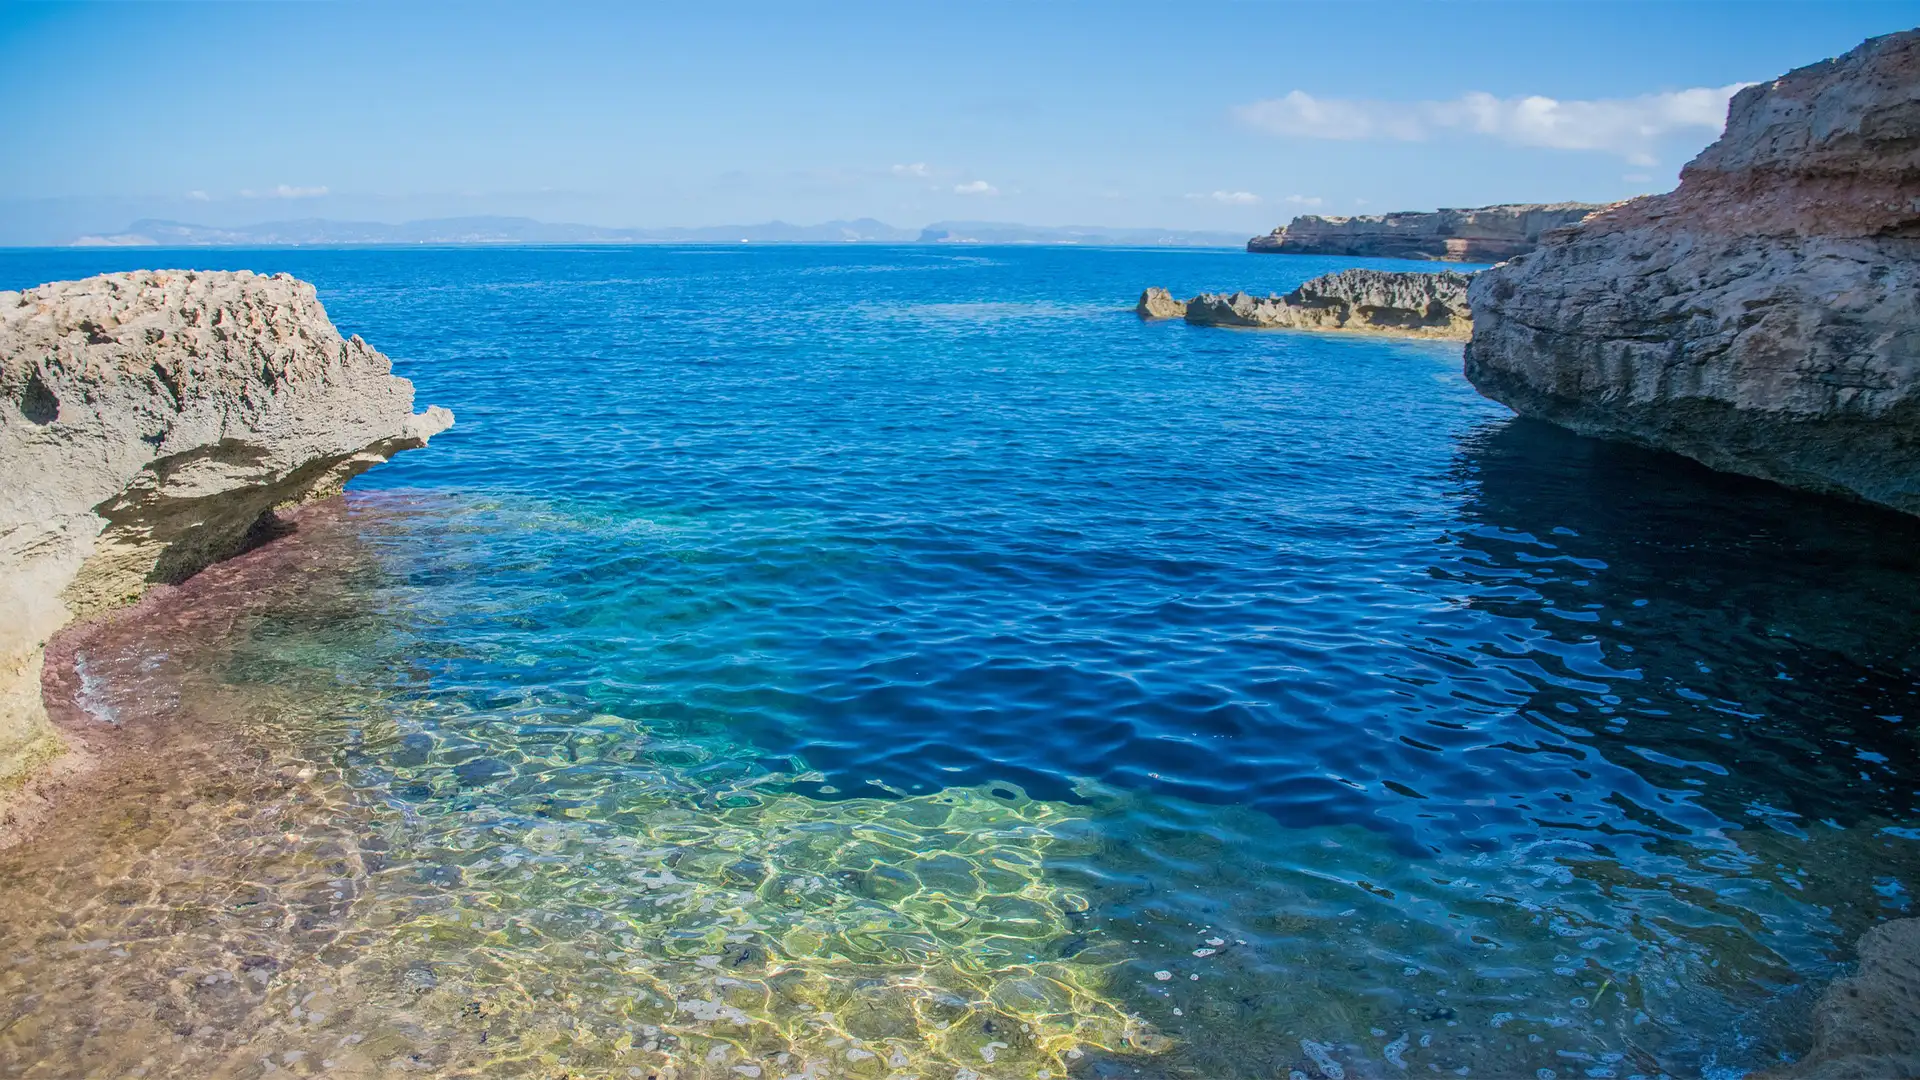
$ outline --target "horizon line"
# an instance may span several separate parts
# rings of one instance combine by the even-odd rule
[[[1030,245],[1234,247],[1246,242],[1241,231],[1150,226],[1030,225],[1022,222],[945,219],[905,228],[872,217],[836,218],[813,224],[796,224],[775,217],[762,222],[685,226],[609,226],[547,221],[522,215],[459,215],[388,222],[313,216],[217,226],[163,218],[138,218],[116,231],[85,232],[71,238],[17,246],[27,250],[107,247],[184,248],[563,246],[789,244]]]

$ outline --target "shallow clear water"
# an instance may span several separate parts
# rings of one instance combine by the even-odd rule
[[[1517,421],[1463,382],[1457,345],[1140,324],[1129,308],[1140,287],[1279,289],[1348,262],[1227,253],[856,248],[0,254],[0,287],[159,263],[288,270],[316,282],[338,326],[377,344],[458,427],[364,478],[280,542],[206,575],[137,624],[82,651],[93,708],[152,745],[147,769],[58,825],[58,841],[4,856],[0,1063],[21,1076],[152,1075],[903,1076],[1729,1076],[1799,1050],[1809,998],[1863,928],[1907,911],[1920,878],[1917,524]]]

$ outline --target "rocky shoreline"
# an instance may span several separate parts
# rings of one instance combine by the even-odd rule
[[[1632,201],[1543,236],[1540,249],[1477,275],[1469,291],[1475,328],[1465,351],[1465,374],[1482,393],[1516,410],[1587,435],[1632,442],[1688,456],[1712,467],[1920,515],[1920,125],[1920,30],[1871,39],[1849,53],[1750,87],[1733,98],[1724,134],[1683,169],[1677,191]],[[1771,1075],[1795,1079],[1920,1076],[1920,920],[1899,918],[1861,936],[1859,972],[1830,986],[1815,1008],[1815,1046],[1802,1061]]]
[[[1286,295],[1254,296],[1245,292],[1201,294],[1183,302],[1175,299],[1164,287],[1145,289],[1136,305],[1136,313],[1145,320],[1183,318],[1189,324],[1239,328],[1355,332],[1464,341],[1473,329],[1467,303],[1469,275],[1452,272],[1390,272],[1354,269],[1312,279]]]
[[[1249,250],[1509,262],[1477,276],[1352,270],[1316,278],[1287,294],[1203,293],[1181,302],[1163,288],[1146,289],[1135,308],[1141,318],[1219,327],[1363,333],[1467,341],[1465,371],[1480,391],[1520,412],[1588,434],[1672,450],[1719,468],[1920,514],[1920,64],[1920,32],[1892,35],[1738,95],[1724,137],[1687,167],[1679,191],[1607,209],[1569,203],[1365,218],[1308,218],[1249,243]],[[285,276],[167,271],[115,274],[0,295],[0,458],[9,472],[0,517],[0,789],[65,783],[56,759],[86,761],[89,749],[62,730],[113,731],[114,718],[90,710],[81,650],[121,614],[301,520],[297,507],[333,497],[352,476],[428,440],[453,422],[444,408],[413,413],[413,387],[364,341],[338,335],[309,285]],[[1891,919],[1860,937],[1858,972],[1831,985],[1815,1007],[1813,1049],[1779,1078],[1920,1076],[1920,919]],[[142,749],[131,741],[93,751],[130,765]],[[3,844],[31,820],[17,803],[0,829]],[[289,831],[281,853],[291,867],[308,857]],[[215,592],[211,574],[191,588]]]
[[[1847,54],[1743,90],[1732,100],[1725,134],[1684,168],[1678,190],[1628,203],[1546,237],[1540,250],[1480,274],[1470,291],[1476,329],[1466,351],[1465,374],[1484,393],[1518,411],[1589,435],[1630,441],[1686,455],[1712,467],[1920,514],[1920,30],[1873,39]]]
[[[42,702],[45,645],[60,628],[135,601],[152,585],[174,583],[275,533],[275,510],[335,495],[349,478],[405,449],[422,446],[454,420],[445,408],[414,414],[412,383],[392,375],[390,361],[358,338],[342,339],[310,286],[283,274],[269,277],[246,272],[140,271],[45,285],[0,296],[0,449],[10,480],[0,504],[0,711],[0,786],[14,793],[63,749]],[[21,819],[11,813],[0,839]]]
[[[1431,212],[1399,212],[1380,215],[1338,216],[1302,215],[1267,235],[1250,239],[1245,248],[1252,253],[1329,255],[1494,263],[1519,256],[1535,249],[1548,231],[1576,223],[1611,204],[1569,202],[1545,204],[1507,204],[1467,209],[1445,208]]]

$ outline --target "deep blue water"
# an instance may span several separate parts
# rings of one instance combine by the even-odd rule
[[[337,325],[386,351],[428,402],[455,410],[456,428],[353,483],[390,576],[381,603],[420,614],[398,640],[412,666],[393,680],[447,716],[420,722],[455,769],[478,753],[512,771],[517,745],[609,717],[721,750],[703,776],[775,775],[807,800],[894,799],[966,787],[1085,809],[1096,843],[1047,871],[1093,898],[1096,919],[1153,969],[1187,953],[1167,926],[1223,926],[1247,946],[1240,979],[1295,996],[1250,1052],[1247,995],[1140,976],[1120,992],[1174,1040],[1181,1075],[1286,1075],[1324,1045],[1364,1076],[1396,1028],[1374,1013],[1494,1033],[1458,1058],[1485,1075],[1620,1075],[1750,1065],[1795,1048],[1791,1005],[1872,922],[1908,911],[1920,858],[1917,682],[1920,524],[1517,420],[1464,382],[1457,344],[1206,329],[1136,320],[1130,304],[1141,288],[1282,290],[1356,260],[1058,248],[718,248],[0,253],[0,288],[142,265],[283,269],[314,282]],[[394,785],[397,800],[474,799],[470,788]],[[462,737],[454,714],[514,721]],[[1513,1012],[1541,1036],[1513,1048]]]

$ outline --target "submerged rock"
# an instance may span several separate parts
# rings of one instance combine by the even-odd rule
[[[1495,263],[1532,251],[1547,231],[1577,222],[1608,205],[1568,202],[1548,204],[1505,204],[1477,208],[1351,216],[1302,215],[1267,235],[1250,239],[1246,250],[1257,253],[1338,255]]]
[[[1859,967],[1854,975],[1837,981],[1824,993],[1813,1011],[1814,1041],[1811,1051],[1793,1067],[1767,1074],[1777,1080],[1881,1080],[1885,1078],[1920,1077],[1920,919],[1908,918],[1885,923],[1863,934],[1858,943]]]
[[[1136,305],[1136,312],[1142,319],[1162,319],[1179,318],[1186,314],[1187,306],[1184,302],[1174,299],[1166,288],[1159,287],[1148,287],[1142,294]]]
[[[512,767],[498,758],[482,757],[455,766],[451,772],[462,787],[481,786],[510,775],[513,771]]]
[[[1315,278],[1284,296],[1255,297],[1244,292],[1202,294],[1184,304],[1184,318],[1191,324],[1235,327],[1367,332],[1419,337],[1466,338],[1471,330],[1467,304],[1468,275],[1457,273],[1390,272],[1356,269]]]
[[[41,667],[46,640],[65,623],[135,599],[151,584],[176,582],[272,532],[272,508],[336,494],[348,479],[402,449],[421,446],[454,419],[444,408],[412,413],[413,385],[392,375],[390,361],[357,337],[341,339],[308,283],[244,272],[141,271],[0,292],[0,573],[0,783],[15,781],[58,748],[41,701]]]
[[[1847,54],[1743,90],[1731,102],[1726,132],[1684,169],[1676,192],[1632,201],[1547,237],[1537,251],[1479,275],[1470,291],[1475,328],[1465,356],[1465,372],[1481,392],[1519,411],[1589,435],[1627,440],[1688,455],[1710,466],[1920,514],[1920,30],[1872,39]]]

